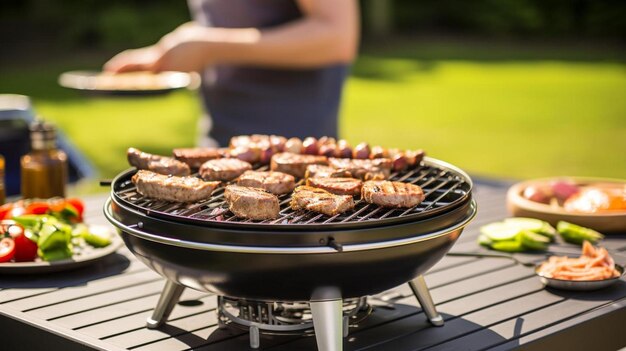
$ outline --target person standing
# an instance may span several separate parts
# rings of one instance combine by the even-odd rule
[[[203,136],[209,136],[224,147],[231,136],[245,134],[276,134],[290,137],[323,136],[337,137],[337,122],[342,90],[350,65],[356,57],[359,35],[359,13],[357,0],[188,0],[194,21],[184,24],[165,36],[156,44],[148,47],[123,51],[105,63],[105,70],[112,72],[147,71],[197,71],[202,73],[201,93],[204,106],[211,118],[201,121]],[[210,139],[205,138],[200,144],[210,144]]]

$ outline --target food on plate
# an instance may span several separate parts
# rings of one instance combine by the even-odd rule
[[[589,186],[581,187],[579,191],[570,196],[564,201],[563,208],[568,211],[572,212],[591,213],[618,211],[622,211],[626,210],[626,185],[621,187],[615,186],[611,187],[607,186],[597,186]]]
[[[609,213],[613,211],[626,211],[626,185],[622,183],[596,182],[585,184],[578,184],[573,181],[565,179],[555,181],[533,184],[524,188],[521,193],[522,197],[535,202],[549,205],[555,208],[561,208],[568,212],[577,213]]]
[[[236,185],[228,185],[225,189],[224,195],[225,199],[229,206],[229,210],[237,217],[242,218],[246,218],[255,220],[274,219],[279,216],[279,205],[278,198],[274,195],[257,188],[247,187]]]
[[[560,235],[564,241],[574,244],[581,245],[584,241],[588,241],[592,243],[595,243],[604,238],[604,235],[592,229],[587,228],[563,221],[559,221],[557,224],[557,230]]]
[[[219,184],[219,182],[208,182],[192,176],[179,177],[177,176],[168,176],[144,170],[139,170],[132,178],[133,183],[135,184],[139,193],[147,197],[162,200],[178,202],[195,202],[209,198],[214,190]]]
[[[284,153],[279,153],[274,155],[271,160],[271,170],[286,173],[300,178],[304,177],[308,165],[319,164],[324,165],[328,164],[328,159],[324,156],[295,154],[286,152]]]
[[[33,199],[21,200],[0,206],[0,220],[9,219],[23,215],[39,215],[48,214],[60,219],[68,223],[75,223],[82,222],[84,208],[84,204],[80,199],[74,198],[52,198],[47,200],[37,199]]]
[[[186,163],[189,167],[197,169],[205,162],[213,159],[217,159],[222,157],[220,150],[218,148],[200,147],[195,148],[177,148],[173,150],[174,158],[182,162]]]
[[[407,208],[415,206],[422,202],[425,197],[425,195],[421,187],[413,184],[393,181],[382,181],[374,180],[372,181],[366,181],[362,187],[362,197],[366,202],[375,204],[386,207],[403,207]]]
[[[574,258],[554,256],[549,257],[548,260],[541,264],[537,271],[539,275],[549,278],[565,280],[586,281],[604,280],[619,277],[620,273],[615,267],[614,261],[605,248],[600,247],[596,248],[589,241],[583,241],[582,254],[579,258]]]
[[[354,178],[336,177],[322,178],[310,177],[312,178],[307,178],[306,185],[317,188],[320,188],[337,195],[347,195],[356,196],[360,194],[363,183],[359,180]]]
[[[84,206],[80,199],[68,199],[55,198],[47,200],[23,200],[2,206],[6,208],[10,206],[13,210],[4,212],[3,218],[0,222],[0,262],[27,262],[37,260],[51,261],[69,258],[86,246],[103,247],[111,245],[111,235],[108,229],[98,231],[81,223]]]
[[[295,210],[303,209],[321,213],[329,216],[333,216],[344,212],[353,209],[355,205],[352,196],[346,195],[336,195],[321,189],[308,186],[299,186],[294,190],[290,204],[291,208]]]
[[[508,218],[500,222],[495,222],[485,225],[480,228],[481,233],[478,238],[478,243],[483,246],[499,251],[512,252],[521,252],[529,250],[546,250],[549,243],[553,241],[556,235],[556,230],[549,223],[532,218],[515,217]]]
[[[343,177],[348,178],[346,177],[351,177],[351,173],[347,170],[337,169],[329,166],[323,165],[308,165],[305,174],[305,178],[315,177],[318,178],[326,178]]]
[[[210,160],[206,162],[200,167],[199,172],[200,176],[205,180],[214,181],[229,181],[235,179],[246,171],[252,169],[252,165],[250,163],[234,158],[228,159],[220,159]]]
[[[237,180],[237,184],[241,186],[257,188],[264,190],[270,193],[278,195],[285,194],[292,192],[295,187],[295,178],[291,175],[282,172],[266,171],[245,171]]]
[[[328,159],[330,166],[336,169],[344,170],[350,172],[351,177],[366,180],[380,180],[387,179],[390,174],[392,163],[390,159],[381,158],[372,160],[368,159],[355,159],[333,158]]]
[[[127,151],[127,157],[129,164],[139,169],[147,170],[161,174],[168,175],[185,176],[190,174],[190,167],[185,163],[170,157],[150,154],[131,147]]]

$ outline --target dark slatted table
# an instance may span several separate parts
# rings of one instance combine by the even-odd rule
[[[489,349],[500,350],[518,348],[543,350],[572,349],[612,350],[626,345],[626,281],[596,292],[567,292],[544,289],[531,269],[508,259],[447,256],[425,275],[434,300],[447,323],[440,329],[429,325],[408,286],[401,286],[385,294],[394,304],[376,308],[373,314],[351,331],[344,344],[347,350],[425,350]],[[164,282],[162,278],[134,259],[126,248],[88,268],[48,275],[16,276],[0,276],[0,350],[70,350],[95,349],[118,350],[245,350],[249,349],[247,333],[232,329],[220,330],[216,324],[216,299],[213,295],[187,289],[173,312],[167,325],[158,330],[147,330],[144,323],[156,304]],[[505,217],[505,184],[480,183],[475,192],[479,205],[479,215],[463,234],[454,248],[454,252],[480,250],[475,242],[480,225]],[[261,338],[261,348],[275,350],[315,350],[314,337],[266,336]],[[610,236],[603,244],[611,251],[618,263],[626,264],[626,236]],[[87,200],[87,222],[106,224],[101,210],[105,197],[99,196]],[[576,253],[580,249],[567,245],[553,245],[552,251]],[[544,256],[518,255],[521,261],[539,262]],[[368,279],[368,272],[359,272],[363,279]]]

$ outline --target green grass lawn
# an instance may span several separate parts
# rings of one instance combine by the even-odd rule
[[[516,179],[560,175],[626,177],[626,54],[614,50],[578,47],[542,47],[523,45],[399,42],[380,47],[368,46],[355,66],[345,91],[340,123],[341,135],[353,143],[364,140],[390,147],[423,148],[431,155],[451,162],[476,175]],[[131,145],[154,152],[169,153],[172,147],[193,145],[200,106],[193,92],[181,92],[154,98],[91,98],[57,87],[55,78],[64,70],[97,67],[104,58],[76,56],[52,61],[3,65],[0,69],[0,93],[20,93],[32,96],[37,112],[56,123],[93,162],[104,178],[113,175],[126,167],[124,150]]]

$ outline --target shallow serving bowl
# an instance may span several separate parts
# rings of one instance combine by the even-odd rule
[[[607,287],[615,283],[620,280],[624,273],[624,267],[616,264],[615,268],[619,273],[618,277],[602,280],[567,280],[551,278],[541,275],[538,271],[541,265],[542,264],[535,266],[535,273],[540,279],[543,284],[550,287],[563,290],[586,291],[595,290]]]
[[[594,229],[603,233],[626,233],[626,211],[615,211],[599,213],[578,213],[567,211],[561,207],[558,207],[529,200],[522,196],[523,191],[529,186],[540,185],[564,179],[562,178],[544,178],[521,182],[514,185],[508,190],[507,197],[507,208],[512,215],[518,217],[528,217],[544,220],[555,226],[558,221],[565,221]],[[580,186],[594,183],[626,185],[626,180],[599,178],[566,177]]]

